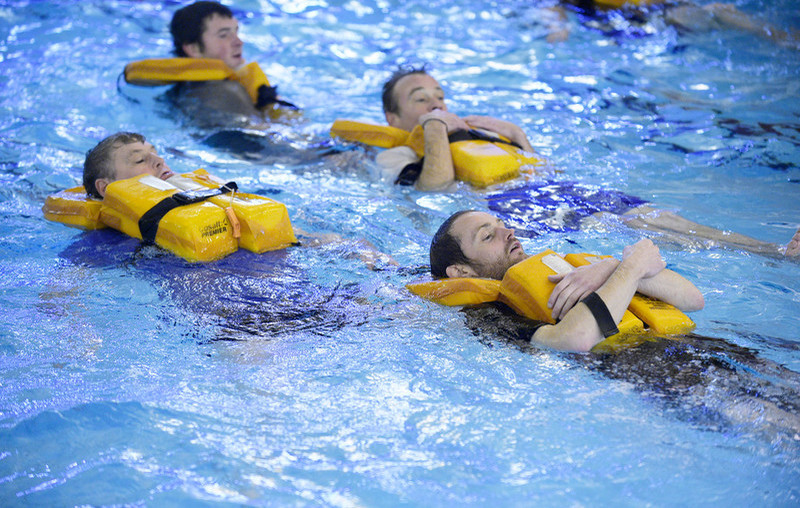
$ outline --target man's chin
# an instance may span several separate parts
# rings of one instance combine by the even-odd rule
[[[522,261],[527,258],[527,256],[524,251],[520,245],[513,248],[509,251],[508,255],[508,259],[514,264]]]
[[[243,58],[231,58],[225,61],[225,65],[236,71],[237,69],[238,71],[240,67],[244,65],[246,60]]]

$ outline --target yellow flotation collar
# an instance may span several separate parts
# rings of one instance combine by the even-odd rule
[[[47,197],[42,209],[46,219],[82,229],[93,230],[107,227],[100,219],[100,211],[102,207],[102,201],[88,196],[83,186],[79,186],[64,190]]]
[[[158,220],[153,238],[154,243],[190,261],[210,261],[229,255],[240,247],[258,253],[284,248],[297,243],[285,205],[266,197],[236,192],[215,195],[203,200],[171,208]],[[108,226],[139,239],[143,238],[140,220],[155,207],[169,198],[175,199],[200,194],[207,189],[218,189],[224,182],[203,169],[163,181],[148,174],[109,183],[104,200],[91,198],[79,187],[60,192],[48,197],[43,208],[44,216],[50,220],[85,229],[97,229]]]
[[[544,160],[535,155],[524,151],[506,142],[495,142],[479,139],[450,142],[456,178],[478,187],[483,187],[518,177],[521,169],[543,165]],[[383,148],[392,148],[400,146],[409,146],[420,157],[424,157],[424,134],[421,126],[417,126],[410,132],[393,127],[349,120],[337,119],[331,129],[331,135],[350,141],[354,141]]]
[[[236,70],[231,69],[222,60],[206,58],[193,58],[182,57],[178,58],[147,59],[130,63],[125,67],[124,74],[125,79],[128,83],[141,86],[156,86],[174,84],[181,82],[231,80],[236,81],[243,85],[254,104],[258,105],[260,98],[260,89],[264,86],[272,88],[266,75],[256,62],[249,63]],[[273,100],[281,104],[294,106],[283,101]]]
[[[611,256],[597,256],[589,254],[569,254],[563,257],[551,250],[546,250],[511,267],[506,273],[502,281],[478,278],[455,278],[408,284],[407,288],[414,294],[444,305],[457,306],[498,301],[506,304],[519,314],[538,321],[554,324],[547,302],[555,286],[547,276],[567,273],[575,268]],[[688,333],[696,326],[691,319],[672,305],[636,293],[618,326],[620,332],[595,346],[595,350],[613,350],[619,347],[634,345],[648,339],[646,331],[651,331],[659,335]]]

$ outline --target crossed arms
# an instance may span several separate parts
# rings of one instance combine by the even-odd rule
[[[622,261],[608,259],[596,264],[581,267],[565,275],[550,276],[550,280],[557,283],[548,303],[553,310],[553,317],[562,319],[556,325],[544,325],[533,334],[533,341],[562,350],[587,351],[604,339],[595,317],[586,305],[576,304],[592,292],[596,292],[606,305],[615,323],[619,323],[632,298],[637,291],[671,304],[683,311],[693,311],[702,309],[704,305],[703,295],[693,284],[678,274],[665,268],[666,264],[660,255],[658,248],[650,240],[646,239],[624,248]]]

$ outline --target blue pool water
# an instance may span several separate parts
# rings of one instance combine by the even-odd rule
[[[0,1],[0,300],[0,505],[515,506],[691,505],[796,506],[800,497],[800,435],[774,409],[800,393],[800,264],[705,244],[657,240],[670,267],[692,279],[706,296],[706,309],[693,315],[698,334],[722,340],[685,346],[689,360],[665,348],[608,360],[519,346],[503,328],[480,325],[491,318],[415,300],[403,287],[422,275],[431,235],[449,213],[466,207],[487,208],[484,192],[465,187],[450,195],[387,186],[378,180],[368,152],[329,142],[327,131],[336,117],[381,121],[379,87],[397,63],[428,61],[447,91],[452,112],[495,115],[520,124],[548,163],[547,177],[623,191],[711,226],[785,244],[800,223],[800,53],[736,31],[680,35],[654,19],[647,37],[609,37],[571,17],[573,36],[562,45],[548,45],[531,2],[406,1],[236,1],[247,58],[259,62],[284,96],[303,107],[303,116],[249,135],[260,148],[245,155],[213,140],[218,130],[199,127],[174,113],[162,97],[165,90],[116,85],[126,61],[167,55],[172,45],[166,28],[177,1]],[[143,132],[180,173],[201,167],[287,204],[295,225],[312,232],[341,232],[346,243],[265,254],[238,253],[217,263],[194,265],[110,231],[85,233],[46,221],[40,211],[46,195],[79,182],[84,152],[117,129]],[[618,252],[643,234],[611,221],[525,240],[526,250]],[[800,27],[800,15],[792,1],[739,0],[738,8],[784,27]],[[373,271],[352,256],[362,238],[395,257],[401,267]],[[331,146],[344,150],[337,157],[308,156]],[[699,381],[683,386],[679,380],[697,374]]]

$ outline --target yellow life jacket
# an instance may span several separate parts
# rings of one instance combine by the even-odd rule
[[[297,243],[285,205],[265,197],[245,193],[219,194],[192,203],[190,198],[210,189],[219,189],[221,180],[201,169],[166,181],[146,174],[108,184],[104,200],[89,198],[80,186],[48,197],[43,208],[45,218],[84,229],[96,229],[107,226],[139,239],[143,239],[141,219],[164,202],[170,205],[162,215],[157,214],[152,229],[153,237],[147,239],[189,261],[209,261],[221,258],[235,251],[240,247],[259,253],[284,248]],[[169,202],[190,202],[184,205]]]
[[[274,250],[282,249],[297,243],[286,206],[281,203],[266,197],[258,195],[237,192],[231,195],[220,195],[209,198],[212,203],[224,209],[231,208],[240,225],[237,237],[239,247],[258,253]],[[221,179],[202,169],[182,176],[206,188],[218,188],[226,183]]]
[[[414,294],[441,304],[450,306],[474,304],[496,301],[505,303],[520,315],[542,322],[555,323],[546,304],[556,284],[548,280],[549,275],[568,273],[577,266],[590,263],[590,254],[572,254],[562,257],[550,249],[515,264],[507,271],[502,281],[479,278],[455,278],[408,284],[407,288]],[[673,334],[686,333],[694,328],[694,324],[689,317],[671,305],[636,294],[634,298],[639,302],[631,304],[618,325],[619,333],[608,338],[593,348],[594,351],[612,351],[622,347],[628,347],[648,340],[645,327],[659,334]],[[581,263],[573,265],[569,261]]]
[[[178,57],[180,58],[147,59],[130,63],[125,67],[124,74],[127,83],[142,86],[157,86],[189,81],[205,81],[234,80],[243,85],[254,104],[259,105],[259,91],[262,86],[271,87],[268,78],[256,62],[252,62],[243,66],[237,70],[231,69],[220,59]],[[281,104],[294,106],[284,101],[274,100]]]
[[[100,219],[100,211],[102,207],[102,200],[91,197],[87,195],[83,186],[79,186],[64,190],[47,197],[43,208],[44,216],[49,220],[62,223],[70,226],[88,230],[100,229],[107,227]]]
[[[450,143],[456,178],[478,187],[483,187],[518,177],[521,169],[544,164],[544,160],[535,155],[524,151],[508,143],[505,139],[497,137],[507,142],[496,142],[479,139],[457,141]],[[412,148],[419,157],[424,157],[424,134],[421,126],[417,126],[410,132],[393,127],[341,119],[337,119],[331,129],[331,135],[345,139],[383,148],[392,148],[404,145]]]

